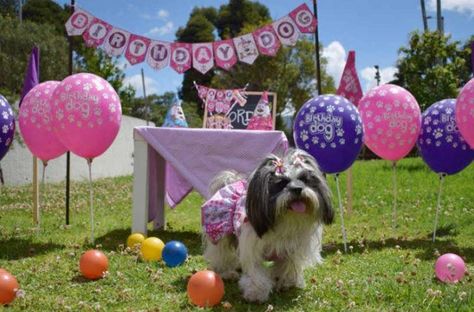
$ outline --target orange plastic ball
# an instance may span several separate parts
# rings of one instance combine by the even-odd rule
[[[103,277],[108,268],[108,260],[106,256],[101,251],[97,250],[89,250],[82,255],[80,259],[80,271],[84,277],[88,279],[93,280],[99,279]]]
[[[0,304],[5,305],[10,303],[15,299],[17,291],[18,291],[19,287],[19,285],[15,277],[6,271],[2,269],[2,271],[0,274]]]
[[[0,274],[5,273],[10,273],[8,271],[2,268],[0,268]]]
[[[188,296],[192,303],[198,306],[203,307],[210,307],[216,305],[220,303],[224,295],[224,285],[223,281],[220,276],[216,273],[212,271],[208,270],[196,272],[189,280],[187,286],[187,292]]]

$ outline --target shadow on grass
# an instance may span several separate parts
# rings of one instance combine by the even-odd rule
[[[32,242],[32,239],[24,239],[13,238],[6,240],[0,240],[0,259],[9,260],[15,260],[32,257],[48,253],[55,250],[65,248],[64,245],[57,244],[49,242],[47,243],[42,243]]]
[[[226,301],[233,304],[231,311],[240,311],[244,312],[253,311],[269,311],[268,306],[269,304],[273,305],[274,311],[287,311],[294,307],[293,300],[303,293],[304,290],[295,288],[280,292],[273,291],[266,303],[249,303],[244,300],[238,285],[238,280],[224,280],[225,293],[222,301]],[[186,292],[187,290],[187,283],[192,274],[176,279],[172,283],[179,291]],[[190,307],[195,307],[190,303],[180,305],[180,310],[186,310]],[[217,304],[218,309],[220,307],[222,311],[227,310],[218,305]]]
[[[83,276],[79,274],[71,278],[71,282],[81,284],[83,284],[95,282],[98,280],[91,280],[87,279]]]
[[[187,231],[161,230],[156,230],[148,232],[148,237],[152,237],[152,236],[160,238],[164,243],[174,240],[182,242],[187,248],[190,255],[198,255],[202,254],[202,243],[200,234],[195,232]],[[100,237],[96,238],[96,244],[101,244],[103,249],[108,250],[116,250],[120,244],[125,245],[127,239],[131,232],[131,228],[126,228],[122,229],[116,229]]]
[[[357,241],[352,241],[348,242],[348,246],[353,246],[353,250],[349,252],[349,254],[354,253],[362,254],[366,248],[370,251],[394,248],[406,249],[417,250],[419,251],[414,255],[423,260],[435,260],[440,256],[435,253],[435,249],[440,253],[438,254],[454,253],[459,255],[464,258],[465,262],[474,263],[474,248],[470,247],[460,247],[451,239],[442,240],[438,239],[434,242],[433,242],[430,234],[427,238],[403,239],[390,238],[385,240],[369,241],[364,242],[365,247],[363,249],[359,246]],[[323,250],[324,254],[329,255],[336,253],[339,249],[342,253],[344,249],[343,243],[339,243],[337,244],[328,244],[323,246]]]
[[[397,162],[396,166],[397,170],[401,170],[411,172],[425,171],[428,172],[430,171],[428,167],[423,163],[422,162],[418,163],[411,163]],[[382,166],[382,170],[387,171],[392,171],[392,164],[388,162]]]

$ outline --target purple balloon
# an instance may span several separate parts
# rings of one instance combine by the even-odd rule
[[[15,128],[15,122],[13,112],[11,107],[6,99],[0,94],[0,161],[8,151],[13,139]]]
[[[454,174],[462,170],[470,164],[473,158],[474,154],[467,142],[463,138],[456,124],[455,115],[456,99],[445,99],[431,105],[422,115],[422,125],[420,135],[417,141],[417,146],[423,159],[432,170],[437,173]]]
[[[297,114],[293,127],[293,132],[295,143],[297,147],[306,151],[316,159],[322,171],[329,174],[342,172],[350,167],[356,159],[361,149],[363,141],[363,128],[361,119],[357,108],[345,98],[337,95],[321,95],[307,101],[301,108]]]

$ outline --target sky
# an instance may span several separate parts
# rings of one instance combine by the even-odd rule
[[[318,0],[318,22],[320,43],[324,46],[323,56],[328,60],[327,72],[334,78],[337,88],[345,64],[348,51],[353,49],[356,53],[356,67],[364,92],[376,85],[374,64],[380,66],[381,83],[389,82],[397,71],[395,67],[398,56],[398,49],[407,44],[410,32],[423,29],[420,0]],[[193,8],[197,6],[202,7],[212,6],[217,8],[229,1],[225,0],[177,0],[173,1],[147,0],[76,0],[76,5],[111,24],[133,33],[153,39],[173,42],[178,27],[184,27]],[[176,92],[181,85],[183,75],[177,73],[169,67],[156,71],[148,66],[146,62],[132,66],[122,57],[119,62],[126,72],[125,82],[136,88],[136,96],[143,96],[140,70],[144,69],[146,94],[161,94],[167,91]],[[442,11],[445,33],[450,34],[454,40],[459,40],[464,43],[474,32],[474,0],[442,0]],[[312,1],[268,0],[259,0],[259,2],[268,7],[273,20],[282,17],[304,2],[313,9]],[[431,30],[436,30],[436,0],[426,0],[427,15],[432,17],[427,21]],[[59,4],[70,3],[65,0],[57,0]]]

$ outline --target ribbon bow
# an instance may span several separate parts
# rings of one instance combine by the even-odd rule
[[[296,156],[293,162],[293,165],[299,167],[297,166],[301,166],[302,167],[305,162],[303,157],[301,155],[297,155],[299,156]]]
[[[276,159],[278,160],[273,160],[273,162],[272,162],[275,167],[275,170],[277,174],[283,174],[285,170],[284,165],[281,159]]]

